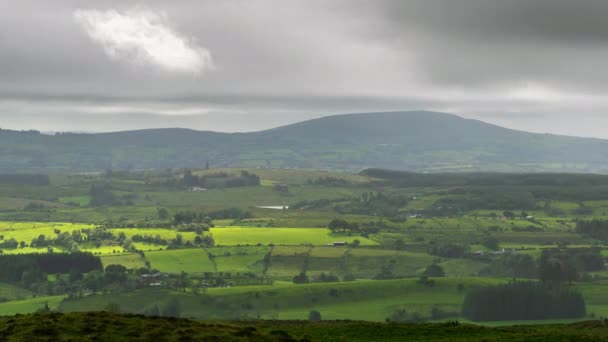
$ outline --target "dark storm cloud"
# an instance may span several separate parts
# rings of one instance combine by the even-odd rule
[[[498,1],[476,0],[460,0],[456,1],[440,0],[420,1],[422,0],[396,1],[392,0],[385,8],[386,17],[407,27],[409,25],[423,26],[425,30],[436,31],[442,35],[475,37],[483,39],[500,39],[509,38],[519,40],[536,40],[540,42],[583,43],[608,42],[608,23],[605,19],[608,12],[608,2],[601,0],[508,0]]]
[[[392,40],[403,48],[412,52],[424,73],[434,82],[456,85],[475,84],[482,86],[496,86],[514,84],[518,82],[537,82],[572,90],[578,89],[589,92],[604,91],[608,73],[602,66],[608,54],[608,2],[600,0],[569,1],[565,0],[506,0],[502,1],[470,0],[449,1],[445,0],[388,1],[380,8],[373,6],[384,20],[380,20],[383,38]]]

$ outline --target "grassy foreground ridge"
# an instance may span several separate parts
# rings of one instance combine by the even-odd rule
[[[173,318],[150,317],[102,312],[60,314],[56,313],[40,313],[0,318],[0,339],[4,341],[380,341],[570,341],[608,341],[608,324],[604,321],[589,321],[566,325],[513,326],[496,328],[483,327],[469,324],[447,323],[405,324],[393,324],[352,321],[331,321],[317,322],[295,321],[230,321],[204,322]]]

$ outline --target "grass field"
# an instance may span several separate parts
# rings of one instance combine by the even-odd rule
[[[187,249],[169,250],[146,252],[145,255],[146,259],[150,262],[151,267],[162,272],[175,273],[185,272],[191,274],[200,274],[206,272],[215,272],[216,268],[214,263],[204,249],[198,248],[193,249]]]
[[[78,224],[54,222],[10,222],[2,221],[0,224],[0,234],[6,239],[13,238],[18,241],[24,241],[28,244],[35,238],[36,238],[40,235],[45,235],[45,237],[52,238],[56,236],[55,230],[62,232],[71,232],[75,230],[80,230],[93,227],[92,225],[84,224]]]
[[[0,297],[2,301],[17,300],[21,300],[30,297],[32,293],[28,290],[13,285],[2,283],[0,283]]]
[[[49,308],[53,310],[58,308],[65,296],[41,296],[39,297],[31,298],[12,301],[8,302],[0,303],[0,316],[5,316],[9,315],[22,314],[34,312],[45,307],[45,304],[49,306]]]
[[[145,259],[138,254],[128,253],[113,255],[102,255],[101,258],[104,268],[109,265],[113,264],[117,264],[122,265],[128,268],[140,268],[145,267]]]
[[[270,248],[262,246],[252,246],[250,247],[220,247],[208,248],[207,250],[209,254],[214,256],[213,259],[216,265],[217,272],[224,272],[237,273],[252,272],[260,275],[264,270],[263,259],[270,249]]]

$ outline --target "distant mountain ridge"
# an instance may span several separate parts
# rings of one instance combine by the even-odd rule
[[[72,133],[46,135],[31,131],[12,131],[0,130],[0,173],[43,173],[90,172],[111,169],[126,169],[137,170],[194,167],[200,167],[209,162],[211,166],[307,168],[359,171],[368,167],[416,171],[481,171],[532,172],[539,171],[608,173],[608,140],[541,134],[518,131],[450,114],[422,111],[333,115],[262,131],[247,133],[223,133],[174,128],[142,130],[92,134]]]

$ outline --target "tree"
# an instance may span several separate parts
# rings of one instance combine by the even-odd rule
[[[188,275],[186,272],[182,271],[179,276],[176,282],[176,286],[180,288],[183,292],[186,292],[186,288],[188,287],[190,283],[190,278],[189,280]]]
[[[512,211],[504,211],[503,214],[504,217],[508,219],[512,219],[516,216],[515,215]]]
[[[345,231],[351,225],[345,220],[336,218],[329,222],[328,227],[332,232],[333,233],[337,232],[338,231]]]
[[[169,218],[169,213],[167,209],[165,208],[159,208],[157,211],[157,215],[160,220],[165,220]]]
[[[425,286],[431,288],[435,286],[435,280],[431,279],[429,279],[429,277],[425,275],[422,275],[417,281],[417,283]]]
[[[311,310],[309,313],[308,317],[309,321],[313,321],[318,322],[316,321],[321,321],[321,314],[319,311],[315,310]]]
[[[111,264],[112,265],[108,265],[105,269],[105,281],[108,283],[121,283],[126,281],[127,279],[127,269],[123,265]]]
[[[576,254],[574,255],[558,250],[546,250],[548,249],[542,251],[539,261],[539,276],[541,280],[546,287],[559,288],[563,282],[571,282],[578,279],[579,273],[575,264],[576,258]]]
[[[298,275],[294,276],[293,281],[294,284],[300,284],[309,283],[309,279],[305,272],[303,271]]]
[[[496,238],[492,236],[485,236],[482,241],[481,244],[485,247],[491,250],[498,250],[499,248],[499,240]]]
[[[443,269],[440,265],[434,264],[427,266],[426,270],[422,274],[428,277],[444,277],[445,273]]]
[[[403,239],[400,238],[394,241],[394,249],[398,250],[402,250],[405,249],[406,245]]]

